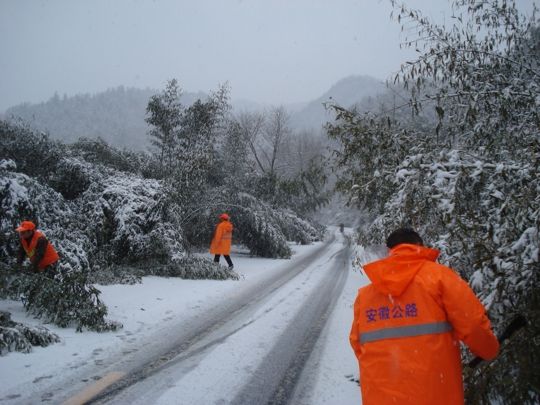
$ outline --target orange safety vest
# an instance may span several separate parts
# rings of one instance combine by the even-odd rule
[[[216,255],[230,255],[231,246],[232,240],[232,235],[233,227],[232,223],[227,220],[222,220],[216,227],[213,238],[211,242],[210,249],[210,253]]]
[[[50,265],[54,263],[59,259],[59,255],[50,242],[47,241],[47,245],[46,247],[44,256],[38,264],[38,269],[41,271]],[[34,255],[38,240],[40,237],[44,237],[44,235],[40,230],[35,230],[32,238],[28,244],[27,240],[21,237],[20,239],[22,246],[25,251],[28,258],[32,261]]]
[[[422,246],[401,244],[390,250],[390,257],[365,265],[364,270],[373,283],[360,289],[354,305],[354,318],[350,334],[350,342],[359,361],[362,401],[364,405],[408,404],[421,405],[441,404],[458,405],[464,404],[459,340],[467,344],[473,353],[485,359],[491,359],[498,354],[499,344],[493,333],[483,306],[465,281],[449,268],[435,262],[439,252]]]

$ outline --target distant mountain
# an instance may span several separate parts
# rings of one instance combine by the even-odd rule
[[[328,102],[333,102],[345,107],[350,107],[355,104],[365,101],[367,98],[376,96],[385,93],[386,89],[385,83],[379,80],[369,76],[361,75],[363,76],[350,76],[339,81],[335,84],[319,98],[309,103],[303,108],[291,115],[291,125],[296,129],[320,128],[326,122],[333,119],[333,115],[325,110],[323,103]]]
[[[22,119],[35,129],[49,133],[53,139],[58,139],[68,142],[75,142],[79,137],[95,138],[99,137],[113,146],[135,150],[144,150],[149,146],[148,127],[145,121],[146,109],[150,97],[161,91],[153,89],[139,89],[120,86],[97,94],[83,94],[70,97],[60,97],[56,94],[46,102],[35,104],[26,103],[9,108],[4,115],[4,119]],[[323,102],[332,101],[346,107],[365,101],[369,98],[385,92],[385,84],[370,76],[351,76],[339,81],[320,97],[314,101],[286,106],[291,115],[290,124],[294,130],[317,129],[334,117],[323,108]],[[237,100],[232,103],[234,111],[246,111],[263,110],[269,106],[247,100]],[[188,106],[198,99],[204,99],[208,96],[202,92],[196,93],[183,93],[181,101],[184,106]]]
[[[45,102],[37,104],[22,104],[8,109],[5,114],[6,119],[21,119],[28,123],[33,128],[50,133],[51,137],[55,139],[60,139],[66,142],[73,142],[82,137],[95,138],[100,137],[113,146],[138,150],[146,149],[149,144],[148,125],[144,120],[146,115],[146,108],[150,97],[158,93],[158,90],[148,89],[125,88],[121,86],[94,95],[84,94],[71,97],[59,97],[56,93],[52,98]],[[182,94],[181,102],[185,105],[191,105],[196,99],[207,97],[203,92],[198,93],[186,93]]]

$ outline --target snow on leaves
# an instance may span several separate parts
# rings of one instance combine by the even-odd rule
[[[361,114],[336,107],[336,122],[328,126],[330,136],[341,141],[341,149],[336,152],[337,162],[345,171],[338,184],[344,189],[356,184],[351,194],[362,207],[370,210],[376,219],[359,237],[364,244],[381,243],[394,228],[405,226],[416,228],[428,243],[441,250],[441,261],[453,267],[471,284],[487,307],[496,330],[502,330],[514,314],[521,314],[529,319],[529,326],[507,346],[498,361],[467,379],[467,403],[500,402],[538,403],[540,393],[531,389],[540,376],[533,370],[540,359],[540,351],[525,349],[539,332],[539,296],[540,140],[540,118],[537,102],[540,91],[540,55],[538,51],[540,32],[537,21],[521,13],[513,1],[502,0],[457,0],[453,2],[455,19],[452,26],[437,26],[419,12],[393,2],[398,19],[414,38],[406,40],[405,46],[422,48],[417,59],[404,65],[396,78],[410,92],[407,103],[390,112]],[[411,116],[393,115],[401,107],[410,107]],[[426,109],[436,113],[431,121]]]
[[[110,263],[136,262],[140,260],[181,258],[185,252],[182,242],[181,228],[170,222],[165,220],[170,214],[166,190],[158,180],[148,179],[142,179],[134,175],[116,172],[115,176],[106,177],[95,183],[83,194],[82,199],[87,202],[80,208],[86,215],[93,219],[89,224],[93,234],[97,236],[99,250],[109,250],[111,255],[106,259]]]
[[[7,354],[8,352],[17,351],[25,353],[32,351],[32,346],[38,346],[45,347],[54,343],[60,342],[59,336],[51,332],[46,328],[42,326],[29,326],[14,322],[8,312],[0,311],[0,356]]]

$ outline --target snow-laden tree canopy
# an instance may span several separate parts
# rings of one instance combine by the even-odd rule
[[[53,243],[61,255],[63,263],[76,270],[87,270],[91,268],[123,263],[133,263],[155,259],[175,261],[186,255],[181,229],[178,224],[177,207],[168,202],[168,194],[159,181],[110,170],[97,170],[87,163],[75,158],[65,158],[58,162],[58,170],[53,178],[53,183],[66,193],[67,185],[70,199],[66,199],[59,193],[43,182],[13,171],[3,170],[0,180],[3,213],[1,219],[2,234],[9,243],[3,246],[2,255],[6,262],[14,262],[13,252],[17,249],[18,239],[14,229],[22,220],[29,219],[34,220],[38,226]],[[75,199],[73,188],[86,188],[78,191]],[[73,178],[80,181],[72,183]]]
[[[404,85],[410,94],[403,105],[387,111],[352,112],[335,105],[336,121],[328,126],[330,136],[340,141],[340,149],[336,151],[337,161],[343,172],[339,187],[349,190],[352,200],[372,213],[376,219],[358,233],[363,244],[383,244],[390,231],[403,226],[415,228],[429,244],[442,250],[441,260],[455,269],[469,282],[487,307],[497,333],[501,333],[516,315],[525,315],[529,325],[514,336],[494,363],[467,374],[467,398],[470,403],[536,403],[540,400],[538,364],[540,357],[539,346],[530,344],[540,335],[539,245],[540,209],[540,31],[536,20],[521,14],[513,2],[504,0],[458,0],[453,2],[455,20],[453,27],[437,26],[417,11],[392,1],[398,21],[410,28],[405,45],[418,48],[419,58],[403,65],[395,81]],[[394,111],[408,107],[412,113],[407,117]]]

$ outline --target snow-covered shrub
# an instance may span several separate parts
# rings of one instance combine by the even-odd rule
[[[62,143],[50,140],[48,135],[43,133],[37,133],[26,126],[21,124],[15,124],[0,120],[0,156],[14,161],[17,165],[18,171],[41,180],[46,180],[50,174],[54,173],[57,165],[61,158],[65,153],[65,147]]]
[[[83,215],[91,220],[88,231],[96,240],[98,249],[104,264],[134,263],[147,260],[158,259],[165,261],[183,257],[185,253],[183,242],[182,230],[178,223],[177,213],[178,209],[169,199],[167,190],[160,181],[149,179],[142,179],[134,175],[116,172],[114,176],[107,176],[92,184],[82,196],[79,202]]]
[[[113,265],[106,267],[104,266],[95,268],[89,275],[89,282],[93,284],[104,285],[125,284],[132,285],[141,283],[141,277],[145,275],[143,271],[139,271],[131,266]]]
[[[28,341],[32,346],[38,346],[45,347],[51,344],[55,343],[60,342],[60,337],[56,334],[50,331],[46,327],[40,326],[33,326],[18,324],[15,327]]]
[[[209,247],[220,213],[227,212],[231,217],[231,221],[234,227],[233,234],[233,243],[242,244],[249,248],[252,254],[263,257],[290,257],[291,251],[287,244],[287,240],[280,226],[287,221],[281,221],[282,213],[252,195],[245,193],[234,194],[225,188],[215,188],[206,195],[204,203],[187,213],[183,219],[187,231],[186,236],[190,243],[197,246]]]
[[[84,328],[98,332],[112,330],[116,330],[122,326],[118,322],[105,320],[107,309],[105,305],[99,298],[100,291],[88,283],[88,274],[84,272],[58,273],[54,278],[50,278],[46,275],[40,273],[19,275],[8,287],[11,292],[20,295],[26,310],[38,318],[43,318],[47,322],[51,322],[61,327],[66,327],[74,325],[79,333]]]
[[[52,332],[44,326],[32,326],[20,324],[16,326],[16,329],[23,334],[24,337],[29,341],[32,346],[38,346],[45,347],[51,344],[60,342],[60,338],[57,334]]]
[[[116,170],[137,173],[141,172],[141,168],[147,164],[148,157],[143,153],[138,153],[125,150],[119,150],[111,146],[101,138],[96,139],[80,138],[74,143],[67,146],[73,155],[81,158],[85,161],[94,165],[103,165]]]
[[[31,326],[25,325],[12,321],[10,313],[4,311],[0,311],[0,356],[12,351],[17,351],[27,353],[31,351],[33,346],[38,346],[45,347],[54,343],[60,342],[59,336],[51,332],[46,328],[42,326]]]
[[[279,210],[280,215],[277,217],[281,229],[287,240],[306,245],[316,241],[322,240],[325,231],[324,227],[316,227],[306,220],[301,218],[291,211],[287,210]]]
[[[322,239],[325,231],[324,227],[314,225],[287,209],[274,208],[250,194],[241,192],[233,193],[227,187],[213,189],[205,198],[206,203],[187,213],[183,220],[188,230],[186,236],[190,243],[201,246],[209,246],[219,215],[223,212],[227,212],[230,216],[234,227],[233,236],[233,243],[244,245],[249,248],[252,254],[264,257],[290,257],[291,251],[286,241],[308,244]]]
[[[178,277],[186,279],[213,279],[224,280],[229,279],[238,280],[239,276],[237,273],[227,267],[217,264],[206,258],[191,256],[187,256],[177,261],[173,262],[166,265],[149,267],[148,273],[153,275],[167,277]]]
[[[177,277],[185,279],[207,279],[224,280],[228,279],[239,280],[239,275],[227,267],[219,265],[208,259],[191,255],[172,261],[164,263],[159,261],[149,261],[129,266],[119,265],[114,265],[104,269],[100,269],[91,273],[89,277],[92,283],[101,285],[120,284],[134,284],[141,283],[143,276]]]
[[[92,248],[92,244],[84,232],[84,222],[79,219],[76,211],[73,211],[71,206],[66,203],[60,194],[41,182],[21,173],[3,172],[0,178],[0,239],[6,242],[0,248],[0,259],[8,263],[14,264],[19,244],[18,236],[14,229],[24,220],[33,220],[39,229],[44,232],[61,256],[64,265],[77,269],[89,268],[88,255]]]
[[[13,327],[6,327],[0,326],[0,355],[5,355],[9,352],[16,351],[26,353],[32,352],[32,345],[21,332],[17,329]]]
[[[121,172],[109,166],[125,162],[129,154],[125,152],[118,163],[114,158],[116,151],[98,142],[97,152],[94,144],[82,142],[77,146],[64,150],[65,155],[58,159],[48,175],[36,178],[17,172],[18,166],[12,161],[3,161],[1,168],[0,187],[0,239],[4,242],[0,247],[0,258],[13,265],[18,247],[18,237],[14,229],[22,220],[34,220],[61,255],[60,265],[65,271],[111,268],[112,264],[123,265],[128,264],[133,265],[154,260],[165,264],[179,260],[186,255],[182,219],[184,212],[173,200],[171,189],[162,182],[154,179],[144,179],[132,173]],[[41,137],[28,131],[23,133],[24,138]],[[18,134],[22,129],[6,126],[13,134]],[[84,159],[89,156],[97,162],[91,164]],[[29,141],[28,145],[31,149],[37,141]],[[101,160],[105,160],[109,167],[103,165]]]
[[[235,233],[239,239],[249,248],[252,254],[263,257],[284,258],[289,258],[291,255],[291,250],[287,244],[287,240],[281,228],[278,220],[280,213],[271,208],[270,206],[250,195],[245,193],[239,193],[235,200],[236,205],[232,206],[230,211],[232,216],[232,220],[235,226]]]
[[[91,169],[90,164],[77,158],[62,158],[58,164],[55,171],[51,176],[48,183],[67,200],[72,200],[80,196],[83,192],[87,190],[90,185],[94,180],[92,175],[95,170]]]
[[[221,205],[221,201],[213,201],[206,204],[201,204],[201,206],[189,211],[185,213],[182,219],[182,224],[185,230],[185,236],[190,245],[208,250],[212,239],[215,228],[219,221],[218,216],[229,209],[227,204]],[[239,243],[235,230],[233,233],[233,244]],[[235,225],[235,220],[230,221]]]
[[[17,167],[16,163],[13,160],[9,159],[0,159],[0,173],[3,171],[15,171]]]

